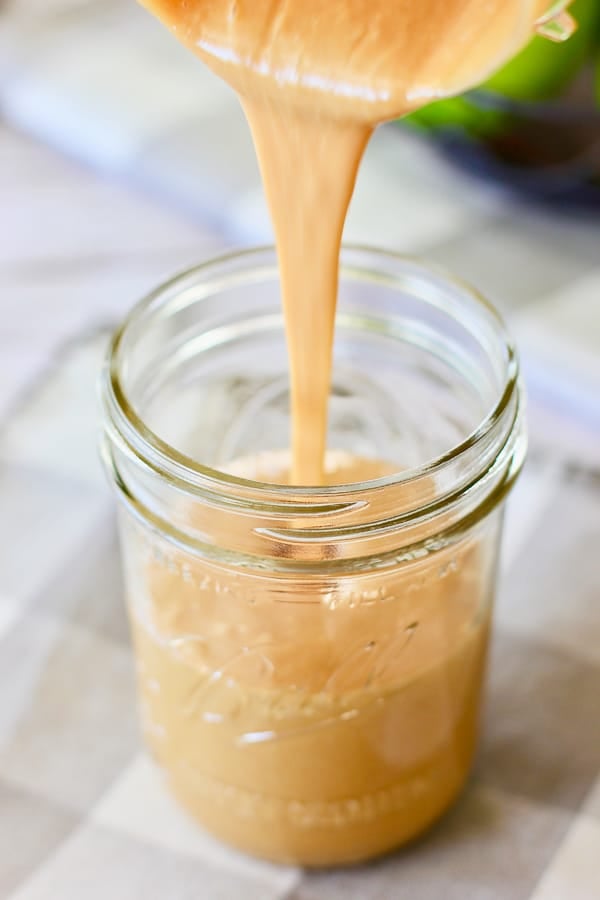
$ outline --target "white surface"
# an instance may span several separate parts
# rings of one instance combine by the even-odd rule
[[[600,896],[600,823],[589,818],[583,818],[574,823],[551,866],[544,876],[531,900],[587,900],[597,900]]]

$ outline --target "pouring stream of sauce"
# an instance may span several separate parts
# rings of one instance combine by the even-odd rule
[[[549,8],[549,0],[262,0],[143,0],[144,4],[238,93],[251,128],[276,235],[290,366],[292,417],[292,483],[308,485],[322,484],[341,236],[362,155],[375,126],[436,98],[460,92],[482,80],[522,47],[536,25],[556,40],[568,34],[571,24],[563,2]]]

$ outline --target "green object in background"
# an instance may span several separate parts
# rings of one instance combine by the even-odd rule
[[[570,39],[560,45],[535,36],[524,50],[474,92],[454,98],[437,101],[406,117],[405,121],[426,130],[459,129],[475,136],[488,136],[500,132],[510,113],[492,102],[488,106],[483,103],[487,94],[489,100],[505,99],[515,102],[528,102],[543,101],[559,96],[577,74],[588,59],[596,52],[599,58],[596,67],[596,93],[600,104],[600,0],[575,0],[570,9],[578,24],[578,29]]]
[[[484,84],[485,89],[519,101],[538,101],[556,97],[574,77],[599,43],[600,8],[597,0],[576,0],[569,9],[578,23],[578,29],[566,42],[557,44],[541,37],[534,37],[523,51]]]

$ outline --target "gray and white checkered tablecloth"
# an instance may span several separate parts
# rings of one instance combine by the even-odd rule
[[[510,506],[482,745],[472,781],[456,808],[422,841],[397,855],[363,868],[313,874],[250,860],[215,843],[178,809],[141,747],[136,718],[132,660],[122,598],[112,500],[95,451],[97,431],[95,380],[105,347],[106,333],[73,342],[4,426],[0,439],[0,895],[8,900],[239,900],[342,900],[493,900],[599,900],[600,892],[600,622],[598,551],[600,544],[600,472],[563,450],[553,451],[552,435],[562,422],[538,418],[531,459]]]
[[[141,746],[135,708],[133,666],[121,593],[113,505],[97,456],[98,413],[95,384],[110,325],[153,281],[227,243],[261,239],[268,228],[247,134],[235,103],[139,11],[109,0],[11,0],[0,14],[0,107],[4,117],[102,170],[104,181],[0,127],[0,275],[3,295],[0,345],[0,898],[10,900],[443,900],[600,900],[600,223],[518,207],[436,161],[429,148],[390,129],[378,135],[368,155],[349,224],[349,237],[429,255],[473,281],[507,312],[522,349],[530,398],[531,456],[509,506],[481,751],[470,785],[454,810],[424,840],[394,856],[360,869],[312,874],[250,860],[212,841],[176,807]],[[169,201],[167,206],[131,192],[130,184],[142,185]]]

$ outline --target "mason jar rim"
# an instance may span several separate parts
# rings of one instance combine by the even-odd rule
[[[191,267],[173,276],[146,295],[134,306],[114,333],[110,342],[102,377],[101,391],[107,426],[113,436],[125,442],[129,450],[157,473],[193,494],[205,492],[222,493],[229,489],[248,502],[296,503],[306,501],[307,506],[316,501],[326,502],[350,493],[359,497],[370,491],[403,485],[436,475],[449,465],[484,445],[500,422],[519,388],[519,368],[517,352],[499,312],[484,296],[466,282],[437,265],[426,263],[417,257],[366,245],[344,244],[340,261],[340,275],[354,267],[343,263],[343,254],[368,255],[372,263],[361,271],[380,281],[383,273],[373,270],[372,258],[414,267],[421,279],[439,278],[485,312],[494,323],[498,343],[505,355],[504,379],[495,404],[466,438],[436,457],[420,465],[370,480],[323,486],[282,485],[248,479],[198,462],[159,437],[134,410],[122,385],[120,351],[130,328],[151,311],[168,302],[168,293],[190,279],[205,276],[210,286],[210,272],[232,263],[247,263],[238,279],[245,283],[254,263],[264,266],[264,254],[274,255],[275,247],[267,245],[228,252]],[[235,283],[235,279],[226,275],[219,285]],[[398,283],[402,281],[401,274],[391,274],[389,278]],[[271,270],[275,264],[275,258],[268,263]]]

